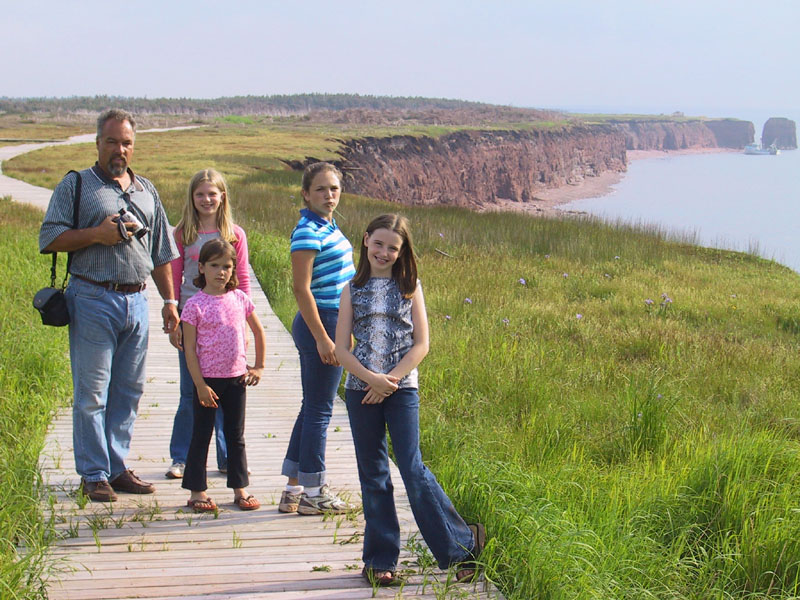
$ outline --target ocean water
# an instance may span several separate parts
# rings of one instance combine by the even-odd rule
[[[608,196],[575,201],[561,208],[583,211],[607,220],[656,225],[678,237],[688,237],[700,245],[752,252],[764,257],[773,259],[800,272],[800,150],[782,151],[778,156],[752,156],[737,152],[684,155],[672,155],[631,161],[625,176]],[[760,135],[763,122],[755,122],[756,136]]]

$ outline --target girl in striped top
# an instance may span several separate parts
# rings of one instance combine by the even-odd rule
[[[299,309],[293,321],[292,335],[300,357],[303,394],[301,407],[292,432],[281,473],[289,478],[279,504],[280,512],[310,515],[345,512],[351,507],[329,490],[326,480],[325,453],[327,430],[332,413],[333,403],[342,375],[342,369],[334,353],[334,339],[341,291],[355,273],[352,257],[352,247],[339,229],[333,216],[341,194],[341,172],[329,163],[315,163],[306,167],[302,181],[302,191],[305,207],[301,212],[301,217],[291,236],[291,258],[293,278],[293,289]]]

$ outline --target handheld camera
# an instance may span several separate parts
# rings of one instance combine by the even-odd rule
[[[125,223],[133,223],[135,226],[132,231],[135,237],[140,240],[147,234],[150,232],[150,228],[144,225],[130,212],[124,208],[120,208],[117,219],[120,235],[125,242],[132,238],[128,238],[128,230],[125,225]]]

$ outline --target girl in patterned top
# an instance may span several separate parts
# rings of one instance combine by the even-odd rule
[[[377,217],[369,225],[363,238],[356,275],[342,293],[336,335],[336,356],[348,373],[345,385],[346,400],[356,452],[366,524],[362,557],[364,562],[363,577],[373,585],[390,585],[396,582],[396,568],[400,547],[400,534],[393,495],[386,436],[386,427],[391,435],[394,452],[416,522],[428,546],[442,569],[454,567],[457,581],[472,581],[477,571],[476,559],[485,545],[485,530],[481,524],[467,525],[457,512],[434,476],[423,464],[419,447],[419,407],[417,366],[428,352],[428,325],[422,289],[417,277],[417,270],[408,222],[403,216],[390,214]]]
[[[255,312],[255,306],[248,296],[237,288],[236,267],[237,253],[230,243],[218,238],[206,242],[201,249],[198,261],[199,276],[193,281],[200,290],[187,301],[181,316],[184,327],[183,338],[187,365],[194,384],[193,426],[182,487],[192,491],[188,504],[195,512],[214,512],[218,507],[207,494],[206,461],[217,408],[223,408],[223,424],[228,450],[227,486],[234,490],[234,504],[242,510],[255,510],[261,505],[256,498],[248,494],[245,488],[249,483],[244,441],[246,385],[255,385],[260,381],[264,366],[266,341],[263,328]],[[255,366],[248,366],[246,360],[247,338],[245,324],[249,326],[255,338]]]

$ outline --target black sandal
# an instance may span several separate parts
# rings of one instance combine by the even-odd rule
[[[365,566],[362,570],[362,577],[371,585],[376,585],[380,587],[395,585],[399,582],[395,571],[375,569]]]
[[[469,583],[474,581],[477,577],[479,573],[479,566],[477,561],[485,547],[486,543],[486,534],[484,525],[478,523],[469,526],[475,540],[473,548],[470,552],[468,560],[459,564],[456,573],[456,581],[459,583]]]

